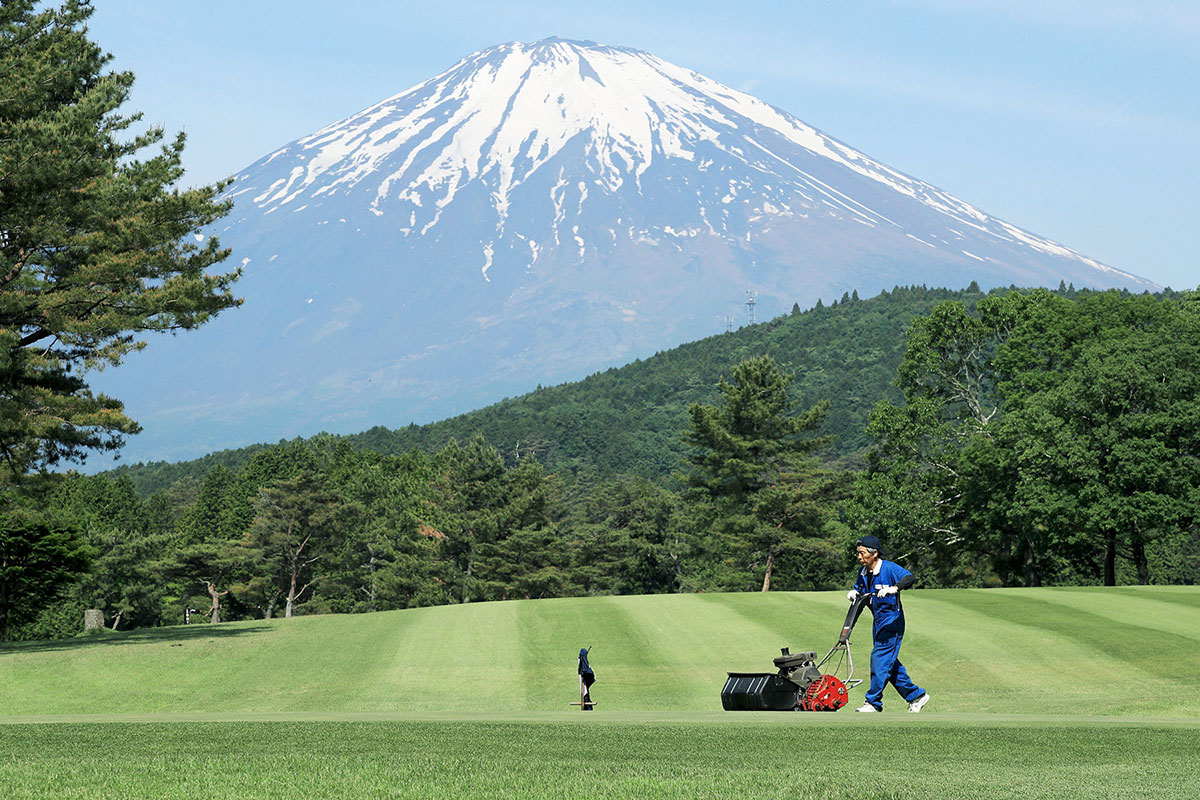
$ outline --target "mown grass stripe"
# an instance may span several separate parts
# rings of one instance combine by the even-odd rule
[[[1007,597],[1002,609],[994,604],[974,605],[983,613],[1001,617],[1016,616],[1030,632],[1029,638],[1035,638],[1034,632],[1046,632],[1074,664],[1067,674],[1067,680],[1096,682],[1116,695],[1110,702],[1120,709],[1128,705],[1128,691],[1153,691],[1175,703],[1174,698],[1191,695],[1196,678],[1200,673],[1200,641],[1175,632],[1166,632],[1149,627],[1132,625],[1119,621],[1121,614],[1100,614],[1105,605],[1098,594],[1090,609],[1068,606],[1057,601],[1062,595],[1039,594]],[[967,608],[978,595],[962,595],[960,603]]]
[[[519,613],[514,602],[435,607],[379,615],[394,623],[394,629],[379,632],[382,641],[399,636],[399,644],[390,648],[391,659],[386,669],[364,693],[363,710],[428,710],[481,707],[490,704],[499,709],[523,708],[526,702],[524,687],[528,684],[521,662]]]
[[[629,633],[621,618],[606,611],[601,603],[582,604],[576,601],[555,601],[522,602],[519,607],[519,628],[521,661],[526,683],[527,708],[550,710],[568,710],[570,702],[579,702],[577,663],[579,649],[599,646],[601,686],[606,686],[612,680],[612,671],[606,668],[604,657],[611,654],[610,643],[627,640]]]
[[[1161,601],[1191,608],[1200,608],[1200,593],[1193,587],[1159,586],[1133,586],[1131,587],[1120,587],[1119,591],[1135,595],[1141,595]]]
[[[1106,589],[1095,588],[1079,589],[1043,589],[1025,590],[1013,596],[1027,595],[1050,603],[1099,615],[1140,630],[1149,629],[1200,641],[1200,603],[1185,603],[1188,594],[1153,590],[1167,587],[1121,587]]]
[[[598,677],[596,698],[604,710],[670,709],[696,709],[704,706],[697,706],[696,677],[689,667],[687,648],[695,641],[687,635],[689,627],[683,620],[692,619],[700,612],[691,596],[655,596],[641,599],[647,602],[629,602],[635,598],[615,597],[603,599],[604,614],[619,622],[612,632],[621,631],[619,635],[599,642],[592,659]]]
[[[926,592],[908,602],[909,622],[902,658],[912,668],[913,677],[937,699],[939,710],[1005,712],[1020,708],[1050,713],[1119,713],[1116,708],[1143,703],[1159,704],[1161,696],[1145,684],[1130,684],[1121,677],[1130,675],[1127,663],[1101,648],[1038,626],[1029,606],[1017,598],[991,596],[986,589],[948,593]],[[926,669],[931,652],[940,659],[936,668]]]

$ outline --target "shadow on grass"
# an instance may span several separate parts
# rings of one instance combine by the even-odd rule
[[[0,643],[0,657],[10,653],[28,653],[69,651],[98,646],[121,646],[159,643],[182,644],[189,641],[232,638],[265,633],[272,628],[269,624],[262,623],[253,625],[240,625],[236,627],[201,625],[177,626],[118,632],[107,631],[60,640]]]

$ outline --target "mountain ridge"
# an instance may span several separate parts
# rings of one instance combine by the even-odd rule
[[[752,290],[762,319],[855,290],[868,296],[896,285],[1058,285],[1156,289],[1152,284],[1011,225],[873,159],[755,98],[638,50],[554,39],[532,44],[510,43],[474,53],[433,78],[272,152],[238,174],[228,192],[236,208],[215,232],[243,266],[244,308],[225,313],[197,335],[159,341],[97,385],[122,399],[146,431],[126,449],[130,458],[176,459],[245,442],[440,420],[543,384],[567,381],[724,330]]]

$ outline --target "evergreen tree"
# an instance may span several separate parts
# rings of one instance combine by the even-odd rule
[[[495,539],[480,545],[478,577],[489,599],[507,599],[513,597],[538,598],[571,594],[569,573],[567,569],[569,557],[558,532],[549,520],[549,512],[556,486],[545,474],[540,464],[531,457],[519,461],[515,467],[507,469],[502,479],[504,504],[500,514],[502,522]]]
[[[435,537],[449,568],[447,578],[454,601],[491,600],[512,596],[537,595],[560,592],[566,585],[566,551],[549,529],[549,507],[554,489],[536,460],[524,459],[509,470],[500,453],[477,434],[465,447],[452,440],[437,456],[434,503],[429,516],[429,535]]]
[[[444,602],[444,594],[438,580],[438,540],[424,533],[433,529],[423,524],[431,498],[430,484],[432,479],[429,460],[418,453],[395,457],[349,451],[330,479],[335,489],[346,501],[362,508],[357,531],[345,537],[335,557],[336,566],[328,581],[324,581],[319,589],[320,600],[330,611],[372,611],[428,605]]]
[[[505,491],[502,480],[505,468],[501,455],[480,436],[474,436],[465,447],[452,440],[437,456],[435,503],[430,515],[430,535],[439,541],[440,549],[450,568],[448,588],[454,601],[465,603],[479,598],[484,589],[478,576],[480,548],[498,540],[504,525]]]
[[[688,582],[694,548],[691,532],[679,496],[644,479],[624,479],[596,488],[579,520],[573,521],[571,545],[573,549],[572,583],[585,593],[648,594],[681,592]]]
[[[32,618],[41,609],[60,597],[62,590],[69,585],[87,568],[90,555],[78,534],[70,525],[52,515],[26,508],[15,508],[0,516],[0,642],[6,640],[10,626]]]
[[[254,503],[255,515],[243,541],[245,557],[252,574],[260,583],[248,586],[265,595],[264,616],[270,618],[278,601],[283,602],[285,618],[291,618],[307,592],[328,576],[332,553],[336,550],[339,542],[353,526],[350,519],[356,510],[346,505],[312,473],[302,473],[294,478],[280,481],[260,491]]]
[[[227,495],[235,479],[234,473],[223,466],[216,466],[204,478],[196,500],[182,512],[177,526],[179,543],[184,546],[196,544],[212,539],[223,538],[228,541],[235,538],[223,529],[222,522],[228,507]]]
[[[824,538],[825,526],[844,482],[817,464],[812,453],[830,442],[829,438],[810,435],[820,425],[829,407],[826,400],[797,415],[798,404],[787,392],[794,376],[782,372],[772,357],[767,355],[746,360],[734,367],[732,384],[720,380],[721,405],[694,404],[688,409],[692,427],[684,433],[685,441],[695,449],[689,460],[692,468],[681,477],[699,497],[713,504],[713,528],[743,570],[758,571],[763,592],[770,589],[776,559]],[[833,550],[818,547],[819,558],[833,557]],[[735,577],[733,588],[748,588],[742,580]]]
[[[245,558],[228,542],[210,539],[184,546],[168,553],[162,560],[153,563],[152,568],[165,579],[174,581],[179,591],[178,598],[180,616],[195,603],[197,610],[202,604],[198,597],[207,597],[209,607],[205,614],[211,623],[218,623],[222,621],[226,605],[222,600],[229,595],[232,578],[243,566]]]
[[[10,480],[65,460],[83,460],[89,450],[112,450],[138,428],[117,399],[91,393],[85,380],[87,368],[118,365],[128,353],[143,346],[140,334],[193,328],[238,302],[229,291],[238,271],[210,276],[204,270],[228,256],[213,237],[199,243],[191,236],[226,213],[231,205],[216,199],[219,185],[179,190],[183,134],[147,158],[138,154],[163,140],[161,128],[126,136],[141,115],[119,115],[133,82],[132,73],[103,72],[110,58],[88,39],[85,24],[93,9],[83,0],[68,0],[61,7],[44,9],[35,0],[14,0],[0,5],[0,454]]]
[[[70,592],[84,607],[103,610],[114,631],[124,623],[127,627],[153,626],[161,621],[163,587],[161,579],[150,566],[168,542],[163,530],[151,530],[151,519],[145,503],[137,495],[132,482],[127,476],[116,477],[70,475],[51,500],[62,514],[74,520],[94,556],[90,570]]]

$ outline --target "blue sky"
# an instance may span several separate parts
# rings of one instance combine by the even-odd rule
[[[938,186],[981,209],[1103,261],[1178,289],[1200,286],[1200,42],[1200,3],[1195,0],[816,0],[716,2],[558,0],[554,2],[417,2],[274,0],[99,0],[90,26],[94,40],[114,55],[113,67],[133,70],[138,78],[128,110],[142,111],[149,122],[188,132],[186,183],[204,183],[228,176],[276,148],[437,74],[468,54],[507,41],[533,41],[555,35],[635,47],[762,98],[896,169]]]

